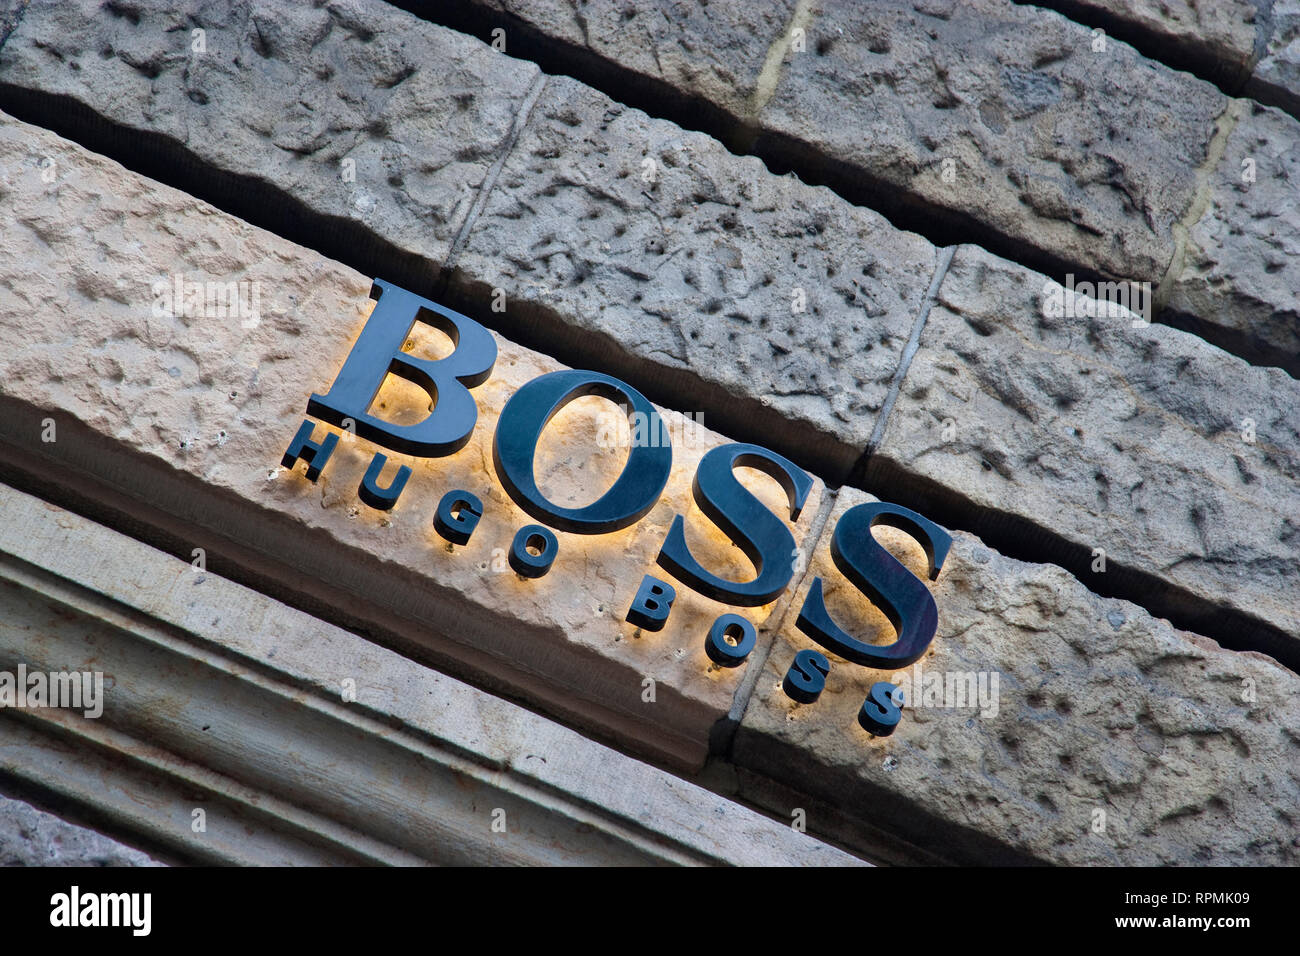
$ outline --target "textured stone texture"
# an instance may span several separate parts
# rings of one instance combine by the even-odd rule
[[[474,9],[481,25],[501,26],[506,32],[506,52],[511,52],[511,27],[520,23],[546,39],[563,43],[571,50],[612,63],[677,95],[689,96],[723,109],[732,119],[747,120],[756,105],[768,50],[783,34],[796,9],[796,0],[765,0],[759,4],[741,0],[657,0],[645,4],[619,0],[474,0],[466,5]],[[428,4],[434,16],[444,15],[437,2]]]
[[[1117,24],[1140,35],[1148,52],[1161,60],[1173,53],[1183,59],[1194,59],[1198,73],[1234,90],[1248,73],[1255,60],[1257,44],[1271,17],[1260,15],[1261,4],[1245,0],[1215,0],[1207,3],[1194,0],[1055,0],[1049,5],[1072,17]]]
[[[1215,121],[1227,101],[1214,87],[1145,60],[1124,44],[1111,41],[1104,52],[1093,52],[1090,31],[1051,12],[998,0],[857,3],[853,0],[824,0],[810,31],[809,51],[789,56],[784,77],[763,115],[763,126],[833,160],[864,171],[921,202],[964,216],[1016,245],[1025,244],[1054,257],[1126,278],[1159,281],[1174,252],[1171,227],[1192,201],[1197,167],[1205,160]],[[952,182],[944,181],[944,159],[954,161]]]
[[[933,247],[829,193],[773,176],[756,160],[736,158],[710,138],[644,117],[565,77],[550,77],[459,264],[457,293],[485,305],[496,287],[506,292],[507,313],[496,320],[554,351],[569,346],[591,363],[655,386],[686,408],[709,411],[711,424],[792,454],[835,479],[845,478],[869,436],[935,261]],[[162,134],[213,170],[255,177],[275,191],[269,202],[303,204],[314,217],[348,217],[363,240],[390,244],[435,275],[491,160],[498,153],[537,68],[502,56],[475,41],[380,4],[360,10],[333,2],[322,9],[272,5],[256,16],[239,3],[208,29],[208,55],[190,55],[173,26],[184,16],[154,7],[90,19],[91,5],[40,4],[30,10],[0,58],[0,81],[18,89],[66,95],[130,129]],[[792,314],[796,285],[805,291],[808,313]],[[342,160],[356,159],[355,184],[340,177]],[[643,181],[645,158],[656,162],[653,184]],[[715,14],[737,24],[744,17],[721,6]],[[727,84],[721,67],[709,91]],[[744,40],[723,44],[738,56]]]
[[[776,419],[771,438],[828,467],[830,480],[841,479],[866,445],[933,271],[936,251],[929,243],[822,189],[768,174],[757,159],[732,156],[715,141],[629,109],[570,79],[550,78],[457,264],[479,296],[503,287],[513,311],[558,313],[575,333],[613,341],[636,358],[651,357],[668,375],[686,373],[703,383],[711,421],[728,416],[750,430]],[[800,293],[806,300],[806,313],[791,312]]]
[[[91,811],[109,833],[127,832],[187,863],[257,865],[424,864],[465,865],[856,865],[861,861],[727,799],[582,736],[516,704],[487,694],[317,618],[27,494],[0,484],[0,669],[12,673],[15,660],[43,670],[102,670],[104,713],[92,720],[64,708],[0,709],[0,772],[57,793],[60,804]],[[29,826],[34,811],[16,803],[24,857],[85,850],[58,820]],[[13,806],[0,799],[0,863],[6,862]],[[505,811],[506,832],[491,830],[495,808]],[[194,832],[192,810],[205,809],[205,829]]]
[[[1111,561],[1144,573],[1246,618],[1269,623],[1287,633],[1293,653],[1300,636],[1300,607],[1292,592],[1300,567],[1295,548],[1300,500],[1300,384],[1279,370],[1253,367],[1181,331],[1157,325],[1134,329],[1132,316],[1047,318],[1043,312],[1044,277],[965,245],[957,250],[921,338],[873,468],[888,463],[902,474],[943,485],[972,507],[1024,519],[1086,549],[1103,548]]]
[[[23,12],[28,0],[3,0],[0,4],[0,48],[2,48],[15,27]]]
[[[60,108],[78,103],[121,127],[143,157],[157,136],[196,161],[194,177],[231,174],[306,212],[309,227],[338,222],[435,270],[450,255],[455,293],[483,304],[501,287],[513,328],[536,327],[536,341],[578,342],[603,370],[634,370],[705,409],[711,422],[804,457],[838,480],[866,444],[934,264],[934,247],[866,212],[560,77],[541,82],[535,69],[381,5],[165,7],[42,3],[0,51],[0,85]],[[720,607],[684,591],[668,632],[641,635],[620,621],[675,511],[691,513],[691,544],[738,576],[749,568],[689,505],[689,479],[703,447],[681,448],[665,497],[638,529],[597,542],[561,535],[561,561],[541,589],[492,567],[522,517],[494,483],[488,445],[497,410],[517,385],[557,363],[504,341],[496,377],[475,392],[483,412],[476,441],[452,459],[419,464],[401,505],[387,517],[366,509],[354,491],[373,447],[346,441],[318,486],[274,468],[311,392],[327,385],[367,311],[367,279],[19,123],[0,124],[1,322],[24,347],[0,359],[0,434],[9,448],[134,499],[143,515],[168,514],[216,555],[228,541],[338,592],[309,599],[388,615],[418,651],[627,747],[690,769],[702,761],[709,729],[730,712],[744,675],[709,668],[699,638]],[[791,52],[765,125],[820,167],[873,175],[901,206],[946,211],[1029,252],[1162,283],[1172,307],[1266,357],[1296,354],[1291,196],[1297,125],[1142,59],[1118,42],[1094,54],[1089,31],[1024,4],[825,4],[803,53]],[[863,769],[854,714],[867,684],[838,667],[833,733],[793,710],[750,720],[737,741],[742,780],[769,775],[856,814],[873,805],[903,839],[946,834],[953,856],[1081,862],[1295,862],[1286,808],[1295,805],[1295,678],[1254,655],[1231,655],[1120,602],[1096,598],[1060,569],[1021,565],[962,541],[937,589],[959,586],[949,637],[984,641],[956,664],[1002,671],[1004,687],[1042,687],[973,750],[946,716],[915,715],[940,736],[922,746],[924,777]],[[1294,590],[1300,398],[1293,378],[1239,362],[1185,334],[1115,318],[1045,318],[1042,277],[968,246],[959,251],[873,465],[968,507],[972,522],[1005,516],[1048,532],[1211,607],[1300,636]],[[670,21],[632,10],[635,72],[736,109],[765,100],[772,73],[754,75],[770,40],[747,51],[742,13],[695,9],[670,58],[650,69],[647,38],[672,47]],[[620,457],[591,455],[595,399],[556,419],[539,460],[550,492],[572,501],[612,478]],[[151,283],[175,276],[262,282],[262,322],[152,314]],[[428,527],[436,497],[458,485],[482,494],[490,511],[470,548],[450,550]],[[419,417],[427,399],[397,385],[380,397],[387,415]],[[799,641],[783,603],[751,614],[784,640]],[[470,206],[497,158],[502,172],[463,248]],[[1263,690],[1243,717],[1205,686],[1238,694],[1247,677]],[[940,793],[959,759],[981,776],[957,795]],[[617,27],[602,20],[592,56],[619,56]],[[689,28],[727,34],[717,51],[691,48]],[[784,6],[754,17],[755,39],[786,14]],[[541,95],[509,155],[510,130],[528,111],[530,90]],[[207,30],[204,55],[189,47],[192,21]],[[642,677],[658,682],[659,705],[645,705]],[[790,313],[796,285],[808,296],[808,315]],[[1107,835],[1091,833],[1094,809],[1110,814]],[[59,442],[40,441],[46,416],[59,423]],[[1256,159],[1257,182],[1240,180],[1242,158]],[[437,353],[443,342],[413,335],[413,347]],[[758,701],[784,700],[765,676]],[[1034,642],[1023,660],[999,642]],[[814,522],[820,486],[795,534]]]
[[[873,739],[855,721],[870,685],[895,673],[870,670],[835,658],[821,699],[810,705],[795,704],[779,685],[797,650],[816,646],[794,627],[794,618],[813,575],[824,578],[829,613],[862,640],[892,641],[892,627],[833,567],[824,535],[763,669],[736,740],[734,757],[739,767],[800,782],[803,791],[871,824],[887,826],[959,861],[978,863],[1029,859],[1070,865],[1296,864],[1300,857],[1294,817],[1300,794],[1300,678],[1259,654],[1229,652],[1199,636],[1175,630],[1132,604],[1097,597],[1060,568],[1011,560],[961,532],[933,589],[939,612],[939,630],[929,652],[906,673],[998,673],[997,711],[919,706],[915,689],[893,736]],[[907,535],[882,527],[876,537],[924,578],[922,551]],[[848,508],[871,497],[848,488],[837,499],[828,527]],[[1098,810],[1104,811],[1104,832],[1095,832]]]
[[[1135,42],[1152,56],[1210,79],[1221,87],[1297,113],[1300,108],[1300,4],[1295,0],[1219,0],[1209,3],[1186,0],[1054,0],[1049,5],[1075,19],[1102,22],[1132,34]]]
[[[1264,354],[1255,356],[1270,364],[1282,359],[1294,375],[1300,370],[1300,227],[1295,214],[1295,189],[1300,177],[1300,123],[1278,110],[1236,101],[1232,115],[1237,118],[1226,135],[1222,158],[1207,183],[1203,212],[1189,227],[1177,277],[1168,287],[1168,307],[1198,317],[1216,316],[1215,323],[1229,329],[1246,345],[1245,352],[1262,349]]]
[[[0,796],[0,866],[88,866],[97,867],[120,866],[163,866],[146,854],[93,830],[71,823],[22,801]]]
[[[158,134],[219,171],[246,178],[337,224],[379,232],[392,244],[426,258],[433,273],[445,258],[492,163],[505,146],[524,97],[540,73],[534,65],[494,55],[476,40],[432,25],[381,3],[335,0],[325,4],[131,0],[103,5],[99,0],[32,2],[0,55],[0,83],[70,98],[129,130]],[[206,52],[195,52],[194,29],[203,29]]]
[[[701,455],[724,440],[710,431],[674,447],[673,473],[658,505],[632,529],[593,537],[558,532],[560,555],[546,579],[527,582],[508,570],[504,557],[516,529],[532,522],[501,491],[492,464],[491,442],[499,410],[521,384],[560,365],[503,339],[493,378],[473,391],[480,411],[474,439],[456,455],[433,460],[390,454],[384,481],[402,461],[415,471],[393,512],[376,512],[358,501],[357,487],[376,447],[360,439],[341,441],[318,485],[276,466],[301,422],[309,393],[327,389],[368,313],[367,278],[134,174],[45,131],[8,119],[0,128],[0,194],[15,220],[0,242],[0,288],[4,288],[4,325],[24,347],[0,358],[0,394],[10,409],[0,430],[17,447],[104,479],[133,498],[185,522],[185,535],[218,536],[276,560],[339,594],[344,610],[355,602],[404,619],[437,661],[449,660],[612,735],[686,765],[703,761],[710,726],[728,712],[742,671],[711,668],[702,639],[714,617],[730,608],[683,589],[663,632],[644,635],[623,620],[643,573],[655,571],[654,559],[675,513],[687,514],[687,538],[705,565],[744,581],[753,567],[692,504],[691,481]],[[550,424],[535,463],[540,484],[553,500],[575,504],[596,499],[622,468],[625,451],[595,449],[607,402],[589,397],[571,405]],[[177,274],[190,280],[260,282],[262,319],[251,329],[239,318],[157,315],[152,286]],[[478,493],[487,510],[468,547],[452,549],[430,527],[438,498],[456,487]],[[392,378],[377,396],[377,413],[397,422],[420,420],[429,406],[426,394]],[[437,356],[447,341],[433,332],[411,334],[415,353]],[[817,482],[794,533],[801,538],[817,515],[822,486]],[[761,476],[752,487],[775,510],[784,497],[775,481]],[[41,442],[42,421],[52,415],[61,430],[55,443]],[[642,702],[644,678],[658,682],[658,707]],[[43,182],[50,158],[59,172],[54,183]],[[773,608],[752,610],[757,623]]]
[[[1300,0],[1275,0],[1270,9],[1271,30],[1261,56],[1245,88],[1246,94],[1283,107],[1294,115],[1300,114]]]
[[[854,0],[827,0],[801,9],[769,36],[767,66],[756,87],[746,79],[731,93],[718,90],[718,61],[734,57],[739,29],[733,5],[685,3],[633,12],[634,29],[617,29],[613,4],[581,5],[552,0],[509,7],[489,0],[469,5],[482,24],[523,20],[548,54],[580,47],[588,57],[580,75],[618,97],[648,77],[690,101],[709,100],[736,122],[718,134],[747,150],[758,133],[758,152],[832,184],[846,195],[941,236],[948,230],[1058,273],[1078,269],[1160,285],[1159,308],[1171,293],[1172,320],[1253,361],[1297,370],[1292,297],[1275,281],[1245,280],[1243,293],[1217,282],[1190,296],[1179,291],[1202,275],[1198,265],[1181,278],[1196,250],[1186,248],[1187,229],[1210,210],[1208,183],[1222,163],[1223,137],[1247,104],[1230,100],[1208,83],[1141,55],[1112,36],[1099,48],[1092,30],[1043,8],[1000,0],[859,3]],[[1149,50],[1194,59],[1229,90],[1240,88],[1265,30],[1288,31],[1288,12],[1262,19],[1247,0],[1216,4],[1089,2],[1083,5],[1115,16],[1150,41]],[[1263,220],[1216,222],[1224,259],[1264,264],[1295,239],[1295,226],[1277,215],[1287,203]],[[1278,120],[1275,143],[1300,140],[1300,126]],[[797,20],[807,31],[805,51],[792,47],[785,31]],[[489,251],[500,238],[491,232],[478,245]],[[718,124],[701,114],[694,124],[711,129]]]

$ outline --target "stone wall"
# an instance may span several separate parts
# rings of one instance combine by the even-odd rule
[[[908,862],[1104,864],[1295,863],[1300,855],[1300,604],[1296,600],[1300,451],[1297,153],[1285,4],[1150,4],[804,0],[665,3],[329,0],[323,3],[0,0],[0,319],[12,345],[0,358],[0,478],[31,523],[2,543],[21,626],[6,623],[3,664],[78,657],[31,594],[46,573],[169,622],[182,615],[189,564],[240,599],[165,655],[177,677],[153,679],[144,622],[103,638],[125,675],[103,721],[0,715],[16,749],[0,778],[27,789],[45,761],[62,761],[69,782],[45,789],[117,837],[202,862],[851,862]],[[635,526],[599,537],[556,530],[560,557],[546,579],[529,580],[498,564],[515,530],[532,519],[496,481],[492,437],[505,402],[533,377],[568,367],[600,370],[708,426],[678,437],[663,495]],[[491,378],[473,388],[479,423],[466,447],[441,459],[384,453],[412,474],[395,509],[371,509],[356,491],[378,445],[322,423],[342,440],[317,481],[279,463],[312,394],[327,389],[369,316],[372,278],[458,309],[491,330],[499,355]],[[889,644],[894,625],[837,571],[830,543],[844,513],[878,499],[910,507],[953,532],[953,546],[932,584],[939,629],[925,657],[900,673],[859,666],[833,654],[823,696],[798,704],[781,686],[797,652],[816,648],[797,621],[816,580],[831,612],[869,644]],[[700,561],[736,581],[755,569],[691,494],[703,456],[735,440],[768,447],[810,472],[811,490],[791,521],[794,579],[776,600],[741,610],[681,586],[667,628],[654,633],[625,619],[643,574],[671,579],[655,558],[677,514]],[[526,705],[545,772],[519,763],[520,728],[471,747],[461,710],[420,725],[400,689],[377,711],[348,717],[320,686],[367,680],[354,657],[382,653],[389,669],[432,695]],[[627,455],[592,447],[610,408],[592,396],[555,417],[535,467],[551,498],[582,504],[616,479]],[[117,769],[120,791],[156,787],[158,810],[137,817],[82,778],[143,739],[154,745],[147,775]],[[334,635],[329,667],[307,676],[266,632],[266,611]],[[256,315],[158,307],[177,281],[257,289]],[[704,653],[709,622],[734,610],[756,625],[757,644],[742,667],[720,667]],[[456,487],[479,495],[485,515],[469,544],[453,546],[431,530],[438,497]],[[855,720],[874,683],[902,677],[911,686],[896,733],[872,737]],[[199,785],[216,820],[258,821],[252,850],[195,835],[187,820]],[[430,410],[421,392],[392,378],[376,398],[389,420],[416,421]],[[90,582],[56,557],[60,541],[86,539],[115,570]],[[385,810],[363,825],[357,766],[386,767]],[[928,700],[925,672],[988,688],[980,703]],[[883,528],[877,537],[924,581],[927,560],[907,534]],[[748,471],[742,479],[766,509],[790,518],[786,490]],[[455,780],[505,772],[482,801],[457,802]],[[292,727],[285,752],[230,744],[252,726],[268,742]],[[444,840],[419,840],[431,805],[448,808]],[[450,343],[412,333],[411,353],[440,359]],[[491,840],[492,809],[530,822]],[[432,733],[476,771],[415,745]],[[568,794],[562,810],[539,811],[538,786]],[[397,750],[379,727],[414,720]],[[200,664],[231,692],[200,691]],[[158,569],[146,580],[114,548]],[[590,760],[625,768],[602,781]],[[68,598],[87,621],[107,612]],[[587,765],[558,755],[591,746]]]

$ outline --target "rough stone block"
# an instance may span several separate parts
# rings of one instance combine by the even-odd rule
[[[186,545],[208,549],[215,568],[231,549],[248,549],[237,566],[270,566],[276,588],[379,626],[405,649],[502,688],[606,736],[682,765],[702,763],[712,726],[728,714],[743,671],[712,667],[703,640],[713,619],[732,608],[680,587],[669,625],[660,633],[638,632],[624,618],[643,573],[662,574],[654,560],[676,513],[687,515],[687,540],[705,566],[742,581],[754,568],[693,503],[690,484],[701,456],[726,440],[705,428],[676,431],[672,474],[659,502],[642,521],[624,531],[591,537],[559,531],[559,558],[546,578],[526,581],[509,570],[505,554],[518,527],[533,523],[504,493],[493,468],[492,441],[499,410],[522,384],[560,365],[501,338],[493,377],[472,391],[480,412],[471,443],[447,458],[417,459],[389,452],[385,483],[402,462],[414,471],[394,510],[377,511],[358,500],[358,485],[378,446],[345,434],[317,484],[278,464],[302,421],[309,394],[327,390],[368,315],[369,279],[35,128],[6,118],[0,126],[0,194],[14,221],[0,241],[0,288],[5,289],[7,331],[24,346],[0,356],[0,437],[54,486],[72,474],[92,481],[98,494],[118,494]],[[543,492],[558,503],[576,506],[594,500],[621,472],[627,448],[597,446],[615,405],[593,396],[571,404],[551,422],[534,466]],[[246,305],[258,289],[258,315],[166,305],[159,295],[177,281],[237,283]],[[438,499],[453,488],[471,491],[483,500],[486,511],[468,546],[451,546],[431,526]],[[375,414],[396,422],[418,421],[430,406],[426,393],[391,375],[374,402]],[[410,336],[412,353],[434,359],[450,350],[449,339],[421,325]],[[823,486],[817,480],[793,532],[801,540],[817,517]],[[748,484],[778,514],[785,496],[773,479],[757,475]],[[760,624],[774,604],[746,612]],[[646,679],[655,681],[656,701],[648,701]],[[49,158],[58,176],[46,183]]]
[[[1103,23],[1138,38],[1150,54],[1161,59],[1170,58],[1182,63],[1196,63],[1198,73],[1229,89],[1236,89],[1249,72],[1255,61],[1257,43],[1267,32],[1268,16],[1261,16],[1261,6],[1248,0],[1217,0],[1211,4],[1190,0],[1060,0],[1051,5],[1072,18]]]
[[[789,55],[783,78],[762,116],[762,127],[831,162],[869,174],[900,194],[899,202],[934,207],[1018,247],[1029,247],[1056,260],[1131,279],[1160,281],[1173,257],[1172,226],[1192,202],[1197,176],[1227,98],[1209,85],[1146,60],[1126,45],[1112,41],[1095,53],[1090,31],[1049,11],[998,0],[857,3],[852,0],[825,0],[810,30],[808,51]]]
[[[1105,23],[1107,28],[1130,35],[1149,54],[1177,68],[1189,70],[1218,84],[1221,88],[1279,106],[1295,115],[1300,106],[1300,4],[1293,0],[1279,0],[1265,5],[1247,0],[1222,0],[1212,3],[1198,3],[1185,0],[1061,0],[1052,6],[1074,19]]]
[[[656,362],[665,380],[683,379],[684,394],[697,396],[716,428],[745,431],[825,468],[829,480],[842,479],[866,446],[933,272],[936,250],[920,237],[893,229],[882,217],[791,178],[773,176],[754,158],[733,156],[712,139],[629,109],[573,80],[549,79],[457,264],[467,285],[482,297],[499,287],[524,326],[537,314],[559,313],[571,334],[609,342],[612,363]]]
[[[385,4],[335,0],[322,4],[142,0],[104,5],[97,0],[30,3],[0,54],[0,83],[11,89],[67,98],[51,118],[80,104],[106,120],[174,151],[179,168],[197,161],[228,177],[225,192],[256,196],[263,214],[322,217],[351,241],[368,235],[421,259],[434,276],[463,225],[492,164],[505,147],[527,93],[540,74],[534,65],[495,54],[478,41],[420,20]]]
[[[163,865],[146,854],[96,831],[67,821],[51,813],[39,809],[23,801],[0,796],[0,867],[26,866],[30,867],[73,866],[79,867],[158,866]]]
[[[714,140],[628,109],[565,77],[551,77],[468,240],[452,292],[528,342],[618,372],[682,407],[707,412],[711,425],[772,446],[842,480],[866,443],[934,265],[933,247],[824,190],[773,176],[757,160],[734,157]],[[0,55],[0,83],[11,98],[43,103],[58,95],[137,135],[160,136],[236,211],[257,191],[266,191],[245,216],[351,261],[382,262],[432,288],[494,159],[505,152],[513,122],[521,117],[538,70],[466,37],[381,4],[358,9],[340,1],[317,7],[233,4],[220,16],[210,7],[175,10],[153,2],[98,14],[89,0],[71,5],[35,4]],[[206,30],[206,53],[192,53],[188,30],[192,20]],[[505,293],[505,314],[486,311],[497,287]],[[733,67],[720,66],[707,91],[722,88]],[[723,7],[702,17],[745,18]],[[239,187],[215,185],[226,175],[241,177]],[[744,40],[722,44],[738,57]]]
[[[1277,0],[1271,6],[1269,35],[1244,91],[1248,95],[1285,108],[1294,115],[1300,113],[1300,3],[1295,0]]]
[[[474,0],[464,5],[473,11],[473,22],[479,36],[490,36],[491,28],[505,29],[505,52],[512,52],[515,27],[522,27],[544,42],[562,45],[565,57],[582,56],[588,66],[600,70],[602,62],[634,75],[645,85],[648,96],[662,92],[723,110],[731,119],[743,122],[751,116],[765,90],[763,73],[770,47],[780,41],[798,6],[796,0],[765,0],[760,4],[739,0],[723,0],[633,4],[617,0],[535,0],[523,5],[503,0]],[[433,17],[445,17],[450,12],[437,2],[426,4]]]
[[[1176,272],[1168,286],[1167,303],[1171,309],[1207,321],[1229,332],[1239,353],[1267,364],[1281,364],[1296,375],[1300,369],[1300,226],[1294,213],[1295,184],[1300,178],[1300,123],[1278,110],[1234,100],[1230,124],[1224,134],[1221,158],[1209,177],[1202,199],[1193,211]]]
[[[753,79],[760,44],[755,44],[735,91],[719,88],[720,63],[734,63],[745,31],[732,4],[676,4],[670,18],[645,9],[622,30],[616,5],[547,0],[507,11],[498,0],[482,0],[460,14],[472,24],[515,22],[530,33],[530,49],[554,58],[560,49],[583,51],[579,76],[616,96],[640,96],[636,104],[714,133],[739,151],[754,150],[934,236],[950,231],[1065,280],[1064,272],[1077,271],[1148,282],[1156,291],[1154,313],[1254,362],[1300,371],[1294,301],[1278,263],[1298,241],[1282,212],[1291,206],[1275,189],[1259,188],[1254,203],[1239,204],[1218,180],[1240,185],[1243,138],[1264,137],[1254,149],[1276,163],[1258,173],[1284,189],[1289,144],[1300,138],[1300,127],[1284,118],[1232,132],[1248,105],[1179,70],[1189,66],[1231,92],[1240,89],[1268,37],[1268,51],[1247,91],[1295,112],[1298,99],[1284,87],[1300,16],[1288,2],[1265,14],[1245,0],[1208,4],[1089,1],[1058,4],[1062,12],[1115,24],[1150,55],[1042,7],[1001,0],[860,3],[844,0],[779,8],[785,25],[765,24],[767,66]],[[658,101],[639,87],[648,78],[664,92]],[[1188,230],[1215,233],[1202,248]],[[700,105],[693,112],[668,102],[672,97]],[[726,122],[709,117],[705,103],[727,114]]]
[[[1094,574],[1098,591],[1108,588],[1108,573],[1138,572],[1150,597],[1195,622],[1227,610],[1230,618],[1207,621],[1201,632],[1243,638],[1258,629],[1256,648],[1294,662],[1300,649],[1300,607],[1292,592],[1300,567],[1295,548],[1300,501],[1300,384],[1279,370],[1251,366],[1188,334],[1161,325],[1134,328],[1135,316],[1120,310],[1111,318],[1099,302],[1060,296],[1063,314],[1048,315],[1053,297],[1044,277],[973,247],[959,247],[937,297],[879,449],[868,468],[879,480],[953,499],[955,508],[978,509],[991,522],[1005,519],[1038,529],[1075,547],[1086,567],[1095,548],[1105,550],[1106,571]]]
[[[782,679],[798,650],[818,647],[793,625],[812,577],[823,577],[828,611],[838,620],[866,621],[860,640],[888,644],[894,633],[887,620],[834,568],[824,535],[777,635],[737,735],[733,758],[742,771],[742,793],[765,800],[764,776],[799,781],[800,793],[873,826],[887,827],[956,862],[1039,862],[1074,865],[1296,864],[1300,854],[1292,816],[1300,793],[1300,677],[1259,654],[1226,651],[1210,640],[1174,628],[1132,604],[1095,595],[1059,567],[1013,561],[960,531],[932,590],[937,603],[940,629],[925,657],[902,671],[870,670],[832,655],[826,690],[813,704],[797,704],[781,690]],[[871,737],[855,719],[871,685],[905,673],[902,721],[889,737]],[[915,573],[925,579],[923,554],[918,544],[893,528],[879,528],[875,535]],[[852,506],[874,498],[848,488],[838,494],[828,527]]]

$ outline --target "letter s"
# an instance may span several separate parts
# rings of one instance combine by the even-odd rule
[[[831,552],[836,567],[885,613],[899,636],[893,644],[883,646],[864,643],[850,636],[831,620],[825,606],[821,577],[814,580],[798,616],[797,628],[821,645],[850,661],[872,668],[897,670],[918,660],[925,652],[937,629],[938,617],[935,601],[927,586],[875,540],[870,528],[881,523],[906,532],[920,543],[928,557],[930,580],[936,579],[953,541],[949,532],[911,510],[886,502],[867,502],[851,508],[839,519],[832,537]]]
[[[877,736],[888,736],[892,734],[901,720],[901,711],[893,699],[893,692],[897,689],[895,685],[883,681],[872,684],[867,697],[859,711],[858,718],[859,724],[870,733]]]
[[[812,478],[786,458],[754,444],[733,443],[709,450],[700,461],[693,481],[693,496],[701,511],[720,527],[756,566],[757,579],[744,583],[728,581],[704,569],[692,555],[685,540],[683,515],[676,515],[657,559],[659,565],[688,586],[709,598],[735,606],[756,607],[770,602],[786,588],[794,572],[789,556],[795,551],[795,540],[784,522],[738,481],[733,471],[737,466],[748,466],[763,471],[780,483],[788,498],[792,520],[796,520],[813,485]]]
[[[809,649],[804,649],[797,652],[783,680],[783,689],[790,698],[801,703],[812,703],[816,701],[824,689],[831,665],[828,659],[820,652]]]

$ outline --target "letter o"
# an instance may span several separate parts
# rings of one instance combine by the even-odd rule
[[[539,376],[523,386],[509,399],[499,417],[493,441],[494,463],[501,483],[513,501],[532,518],[571,533],[600,534],[622,529],[636,522],[655,506],[670,474],[672,459],[671,447],[654,442],[644,445],[634,444],[624,468],[614,485],[598,500],[582,508],[562,508],[543,497],[534,477],[535,450],[547,423],[571,401],[592,394],[620,404],[629,416],[638,412],[646,417],[648,435],[657,436],[665,433],[655,407],[637,391],[614,377],[591,371],[565,370]]]
[[[712,662],[723,667],[736,667],[743,663],[756,645],[757,637],[755,626],[748,619],[733,613],[727,613],[718,617],[710,628],[705,643],[706,653]],[[728,636],[736,643],[728,643]]]
[[[526,525],[517,532],[512,542],[509,557],[510,566],[520,575],[527,578],[540,578],[550,570],[558,552],[558,542],[554,534],[546,528],[539,525]],[[529,552],[530,546],[539,552],[535,555]]]

